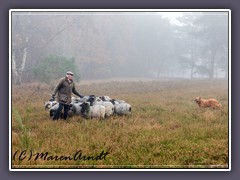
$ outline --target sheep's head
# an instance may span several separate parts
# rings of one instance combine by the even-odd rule
[[[115,104],[115,99],[111,99],[110,101],[114,106]]]
[[[47,102],[46,102],[44,106],[45,106],[45,109],[49,109],[49,110],[54,106],[59,103],[56,101],[49,101]]]
[[[90,103],[89,102],[85,102],[80,105],[81,109],[81,113],[84,117],[88,117],[90,112]]]
[[[93,105],[94,101],[95,103],[96,97],[95,95],[90,95],[88,100],[86,101],[90,102],[90,105]]]
[[[52,103],[48,101],[49,102],[46,102],[44,106],[46,111],[47,108],[48,109],[50,109],[52,107]]]
[[[101,96],[100,98],[104,101],[111,101],[111,98],[108,96]]]

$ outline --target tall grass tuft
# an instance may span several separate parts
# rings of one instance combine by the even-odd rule
[[[23,149],[27,149],[29,148],[31,139],[30,138],[30,133],[28,129],[23,123],[22,119],[17,109],[15,108],[13,108],[13,121],[17,122],[17,129],[19,129],[20,140],[21,148]]]

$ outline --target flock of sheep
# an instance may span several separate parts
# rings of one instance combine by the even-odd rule
[[[81,116],[87,119],[91,118],[95,118],[104,119],[104,118],[112,116],[113,114],[120,115],[127,115],[131,114],[132,109],[131,105],[126,102],[123,100],[117,100],[113,99],[108,96],[102,96],[88,95],[90,96],[85,96],[82,98],[78,98],[72,97],[72,99],[69,108],[68,115],[71,116]],[[60,104],[56,101],[49,101],[45,103],[45,109],[48,109],[50,113],[50,117],[52,117]]]
[[[87,119],[92,118],[97,118],[104,119],[104,118],[112,116],[113,114],[120,115],[127,115],[131,114],[132,109],[131,105],[126,102],[123,100],[117,100],[113,99],[108,96],[102,96],[88,95],[90,96],[85,96],[82,98],[78,98],[72,97],[72,99],[69,108],[68,115],[71,116],[81,116]],[[221,108],[222,106],[217,100],[212,98],[210,99],[204,99],[200,97],[196,97],[195,100],[199,107],[203,107],[204,108],[209,107],[213,109],[217,108]],[[49,101],[45,103],[45,109],[48,109],[50,113],[50,117],[54,117],[53,116],[57,109],[59,105],[60,104],[56,101]]]

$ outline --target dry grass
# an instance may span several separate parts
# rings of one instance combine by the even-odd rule
[[[228,86],[226,81],[222,80],[209,81],[203,80],[190,81],[188,80],[172,80],[170,81],[139,81],[121,82],[115,81],[99,83],[85,83],[76,87],[84,94],[106,95],[118,99],[124,99],[132,105],[133,113],[129,116],[113,116],[103,121],[93,120],[85,120],[80,117],[75,117],[69,118],[67,122],[60,120],[56,122],[52,121],[49,117],[48,111],[44,111],[44,102],[50,98],[51,89],[49,86],[41,84],[25,84],[21,86],[12,86],[12,156],[17,151],[17,156],[11,160],[14,168],[93,168],[137,168],[141,167],[162,168],[210,168],[214,167],[223,168],[228,168]],[[89,160],[85,161],[81,160],[48,160],[41,158],[27,160],[30,156],[30,152],[37,153],[42,153],[49,152],[50,155],[57,156],[71,156],[80,150],[86,155],[97,156],[103,151],[109,153],[104,160]],[[218,99],[223,106],[223,110],[200,109],[193,100],[197,95],[206,98],[212,97]],[[22,150],[26,150],[26,158],[22,160],[19,156]]]

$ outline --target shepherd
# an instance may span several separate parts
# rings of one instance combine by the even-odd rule
[[[52,93],[52,98],[49,100],[54,102],[56,94],[57,94],[57,101],[59,102],[59,106],[53,116],[53,120],[58,120],[62,111],[63,107],[64,109],[63,119],[66,120],[68,116],[69,104],[70,106],[71,101],[71,97],[72,93],[73,93],[81,98],[83,97],[75,88],[75,84],[73,80],[74,73],[73,73],[70,71],[69,70],[66,74],[66,76],[60,79],[58,83],[54,89]]]

